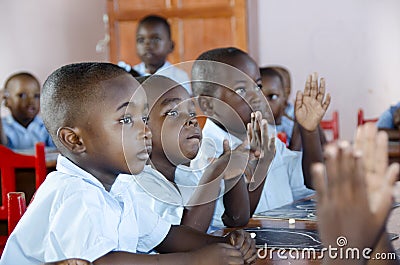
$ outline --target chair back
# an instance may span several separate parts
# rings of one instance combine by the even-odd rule
[[[332,131],[333,139],[331,140],[338,140],[339,138],[339,118],[338,111],[334,111],[332,115],[332,119],[330,120],[322,120],[320,123],[322,129],[326,130],[330,130]]]
[[[8,235],[10,235],[26,210],[26,201],[24,192],[10,192],[7,194],[8,216]]]
[[[357,126],[359,126],[365,124],[365,123],[370,122],[376,123],[378,120],[378,118],[374,118],[366,119],[364,117],[364,113],[362,109],[360,108],[358,111],[357,122]]]
[[[35,168],[35,185],[37,190],[41,184],[45,180],[47,172],[45,158],[44,143],[37,143],[35,147],[36,151],[36,155],[26,155],[17,153],[8,148],[4,146],[0,145],[0,161],[1,183],[1,196],[2,202],[0,206],[0,220],[8,220],[7,197],[8,192],[16,192],[16,178],[15,169],[22,168]]]

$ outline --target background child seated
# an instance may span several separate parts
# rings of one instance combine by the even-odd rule
[[[165,18],[155,15],[149,15],[139,21],[136,33],[136,51],[138,56],[142,62],[132,67],[127,63],[122,61],[118,63],[119,66],[124,68],[129,72],[133,69],[142,76],[158,73],[157,74],[166,76],[174,80],[183,86],[184,86],[191,95],[191,89],[189,83],[189,77],[185,71],[173,65],[166,60],[168,55],[173,52],[175,45],[171,38],[171,30],[170,25]]]
[[[5,117],[1,119],[0,128],[1,140],[1,144],[13,149],[32,149],[37,142],[44,142],[46,146],[54,147],[54,145],[49,134],[44,125],[42,119],[38,116],[40,105],[40,86],[39,82],[31,73],[21,72],[11,75],[6,81],[4,87],[4,94],[5,106],[10,109],[11,115]]]
[[[256,110],[265,111],[267,102],[260,101],[263,97],[260,89],[257,85],[261,86],[261,78],[258,66],[248,54],[236,48],[220,48],[205,52],[198,57],[193,66],[192,73],[194,95],[199,96],[199,104],[203,111],[208,118],[203,129],[203,143],[198,157],[192,161],[193,168],[202,168],[207,164],[210,157],[218,157],[222,152],[221,146],[224,139],[229,139],[232,148],[238,147],[247,137],[244,124],[250,123],[250,112]],[[330,102],[330,95],[325,98],[325,90],[324,81],[319,87],[317,76],[308,77],[304,93],[297,92],[296,116],[302,126],[307,144],[304,148],[303,157],[301,153],[289,151],[280,141],[275,141],[275,156],[269,169],[268,176],[265,181],[265,175],[256,180],[256,187],[250,189],[249,194],[251,214],[258,213],[287,204],[293,201],[313,194],[312,190],[307,189],[304,185],[302,166],[302,157],[306,173],[310,169],[311,161],[315,162],[322,161],[322,152],[317,127]],[[219,226],[223,225],[221,218],[224,211],[223,203],[217,203],[216,211],[213,221],[214,225]],[[234,74],[235,69],[242,72],[241,77]],[[236,118],[232,113],[229,108],[237,113]],[[224,86],[231,89],[229,93],[227,89],[221,90]],[[211,141],[204,141],[207,137]],[[268,138],[268,133],[263,136]],[[274,152],[273,148],[268,152]],[[270,141],[264,140],[265,144]]]
[[[288,117],[285,113],[287,105],[287,100],[288,96],[286,92],[282,75],[275,68],[271,67],[265,67],[260,69],[262,80],[262,91],[264,95],[267,100],[272,112],[274,118],[276,130],[278,132],[284,132],[287,137],[286,143],[289,147],[291,142],[293,131],[294,123],[294,117]],[[296,135],[299,137],[301,135]]]
[[[42,113],[44,121],[61,154],[58,159],[57,171],[50,173],[37,192],[33,201],[8,239],[0,264],[34,264],[57,261],[72,258],[87,260],[96,264],[188,264],[195,260],[202,264],[210,264],[211,262],[241,264],[245,261],[250,262],[255,258],[254,242],[247,233],[240,231],[233,232],[226,237],[213,237],[184,226],[172,226],[138,201],[128,189],[125,179],[117,178],[121,174],[137,174],[141,172],[148,158],[146,142],[151,140],[151,133],[146,124],[148,107],[145,93],[134,78],[116,65],[105,63],[81,63],[64,66],[52,73],[44,84],[42,96]],[[137,251],[146,252],[156,247],[159,252],[187,252],[165,255],[136,255]],[[235,246],[226,244],[231,241]]]
[[[393,106],[392,106],[387,110],[380,116],[376,125],[378,128],[383,129],[400,129],[400,102]]]

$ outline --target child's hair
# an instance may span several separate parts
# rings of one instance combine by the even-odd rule
[[[5,81],[4,88],[6,90],[8,89],[10,81],[17,78],[30,78],[35,81],[36,81],[39,87],[40,87],[39,81],[38,80],[33,74],[26,72],[19,72],[12,75]]]
[[[285,88],[285,84],[284,79],[281,73],[274,67],[262,67],[264,68],[260,68],[260,72],[262,77],[266,76],[269,77],[278,77],[281,83],[281,86],[284,92],[285,96],[287,96],[286,93]]]
[[[192,80],[193,78],[192,86],[193,94],[196,96],[215,96],[215,87],[213,83],[207,80],[212,80],[211,76],[215,74],[212,63],[206,63],[209,61],[224,63],[229,63],[229,58],[233,58],[238,55],[247,56],[249,55],[245,52],[235,47],[228,47],[226,48],[218,48],[207,51],[201,54],[196,60],[193,65],[192,70]]]
[[[45,81],[41,95],[41,113],[44,123],[54,142],[62,153],[61,143],[58,141],[57,132],[59,128],[65,126],[74,127],[78,123],[87,119],[86,110],[90,108],[95,104],[98,104],[103,100],[105,88],[99,83],[119,76],[128,74],[121,68],[116,65],[109,63],[103,63],[89,62],[87,63],[77,63],[64,66],[54,71]]]
[[[165,28],[167,32],[169,38],[171,38],[171,28],[169,22],[163,17],[155,15],[148,15],[140,20],[137,27],[139,29],[142,25],[147,24],[162,24]]]

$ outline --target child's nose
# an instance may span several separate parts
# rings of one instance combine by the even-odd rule
[[[146,123],[145,128],[145,130],[144,135],[145,139],[150,139],[152,138],[152,134],[150,129]]]
[[[196,127],[198,126],[198,122],[196,117],[192,117],[194,118],[190,118],[186,123],[187,126],[191,126]]]

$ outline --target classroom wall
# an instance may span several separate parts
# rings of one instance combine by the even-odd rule
[[[258,0],[258,31],[259,45],[256,58],[261,66],[265,66],[269,64],[279,64],[287,66],[291,71],[294,80],[292,86],[296,90],[303,89],[306,75],[316,70],[327,79],[327,87],[332,96],[332,102],[326,117],[330,118],[332,110],[338,110],[340,118],[340,132],[342,138],[351,140],[357,123],[357,109],[362,107],[367,117],[376,117],[391,105],[400,101],[400,15],[400,0],[341,0],[331,1],[309,0]]]
[[[249,34],[252,38],[250,51],[260,65],[279,64],[287,66],[292,72],[294,90],[302,89],[307,74],[315,70],[327,79],[328,90],[334,97],[327,114],[328,118],[333,110],[339,110],[342,139],[351,139],[356,125],[357,108],[363,107],[367,116],[376,117],[390,105],[400,100],[400,78],[397,78],[400,67],[400,17],[397,13],[400,9],[400,1],[396,0],[344,0],[330,1],[308,0],[248,0],[250,4],[250,25]],[[102,17],[105,11],[105,0],[1,0],[0,5],[0,86],[2,86],[7,76],[16,71],[24,70],[33,72],[43,82],[48,74],[63,64],[80,61],[102,61],[108,58],[107,51],[97,53],[95,49],[97,42],[104,38],[105,31]],[[259,22],[254,26],[254,18]]]
[[[106,9],[105,0],[0,0],[0,32],[1,36],[0,47],[0,88],[4,85],[5,79],[14,72],[23,70],[31,72],[37,76],[42,84],[51,72],[64,64],[81,61],[103,61],[107,59],[107,51],[98,53],[95,50],[97,42],[104,37],[105,32],[102,17]]]

